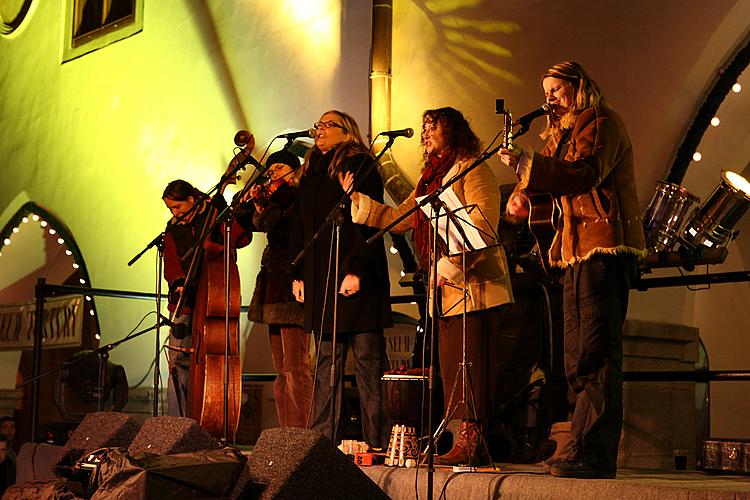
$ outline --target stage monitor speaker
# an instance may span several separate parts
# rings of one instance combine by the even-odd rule
[[[317,431],[299,428],[286,427],[263,430],[250,456],[244,477],[240,479],[234,497],[246,498],[279,499],[318,498],[335,499],[388,499],[387,495],[363,472],[327,438]]]
[[[104,447],[128,447],[139,432],[140,426],[133,418],[125,414],[116,412],[97,412],[88,414],[80,423],[64,446],[66,453],[72,450],[79,450],[78,458],[82,455]]]
[[[140,453],[167,455],[204,450],[211,450],[220,448],[221,444],[198,425],[196,421],[187,417],[165,416],[148,418],[128,448],[128,453],[134,457]]]

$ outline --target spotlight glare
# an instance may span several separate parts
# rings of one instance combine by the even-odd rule
[[[714,116],[711,120],[710,122],[712,126],[716,127],[717,126],[720,124],[720,119],[716,116]]]
[[[735,83],[732,87],[732,91],[736,93],[739,93],[742,89],[742,87],[740,83]]]
[[[693,155],[693,160],[697,162],[701,161],[702,157],[701,153],[696,151]]]

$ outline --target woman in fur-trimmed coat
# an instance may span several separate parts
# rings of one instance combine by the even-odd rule
[[[551,474],[561,477],[588,478],[614,478],[616,473],[618,448],[622,424],[622,329],[627,310],[630,282],[637,277],[637,260],[645,254],[644,235],[635,185],[632,146],[622,119],[606,103],[597,85],[576,62],[563,62],[553,66],[543,75],[542,84],[547,102],[552,109],[543,137],[548,140],[541,153],[500,150],[501,161],[516,169],[520,182],[507,207],[509,215],[521,218],[529,217],[528,202],[522,190],[552,193],[557,199],[562,213],[548,258],[551,264],[564,268],[564,344],[566,376],[576,395],[576,404],[572,422],[572,453],[549,460]]]

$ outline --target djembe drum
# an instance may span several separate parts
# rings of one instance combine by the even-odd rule
[[[384,391],[384,402],[386,414],[393,424],[388,448],[385,460],[386,466],[415,467],[417,463],[419,454],[419,447],[416,430],[420,417],[420,402],[422,401],[423,385],[426,389],[428,369],[413,369],[406,372],[392,372],[384,374],[382,378]]]

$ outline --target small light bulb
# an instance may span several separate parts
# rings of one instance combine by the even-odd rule
[[[27,216],[26,218],[25,215],[22,219],[22,223],[28,223],[29,220]]]
[[[404,272],[406,271],[401,270],[400,273],[401,277],[404,277],[406,273]]]
[[[18,227],[14,227],[13,229],[12,227],[12,232],[17,234],[19,232],[19,228]]]
[[[740,83],[735,83],[732,87],[732,91],[736,93],[739,93],[742,89],[742,87]]]
[[[64,239],[62,238],[58,238],[57,240],[58,244],[64,244]]]
[[[99,333],[95,333],[95,335],[94,335],[96,340],[100,340],[101,338]]]
[[[4,245],[10,245],[11,243],[11,242],[10,238],[5,238],[4,241]]]
[[[89,309],[89,314],[92,316],[96,315],[95,314],[94,310],[92,308],[90,311]]]
[[[87,301],[91,301],[92,300],[91,296],[85,296],[85,298]]]
[[[695,152],[692,157],[694,161],[698,162],[701,161],[702,157],[701,153],[699,152]]]
[[[39,224],[43,227],[45,227],[49,224],[45,221],[43,221]]]
[[[84,284],[86,283],[85,279],[81,278],[79,280],[80,284]]]
[[[56,230],[52,228],[49,229],[49,234],[52,235],[56,234]]]
[[[65,252],[65,254],[69,256],[72,255],[72,251],[68,249],[66,249]]]
[[[39,216],[35,214],[34,215],[33,213],[32,218],[34,221],[39,221]]]
[[[73,263],[72,267],[75,269],[79,269],[79,267],[80,267],[78,263]]]
[[[391,246],[390,249],[390,253],[393,254],[397,254],[398,252],[397,248],[395,246]]]
[[[710,122],[712,126],[716,127],[717,126],[720,124],[720,119],[716,116],[714,116],[711,120]]]

